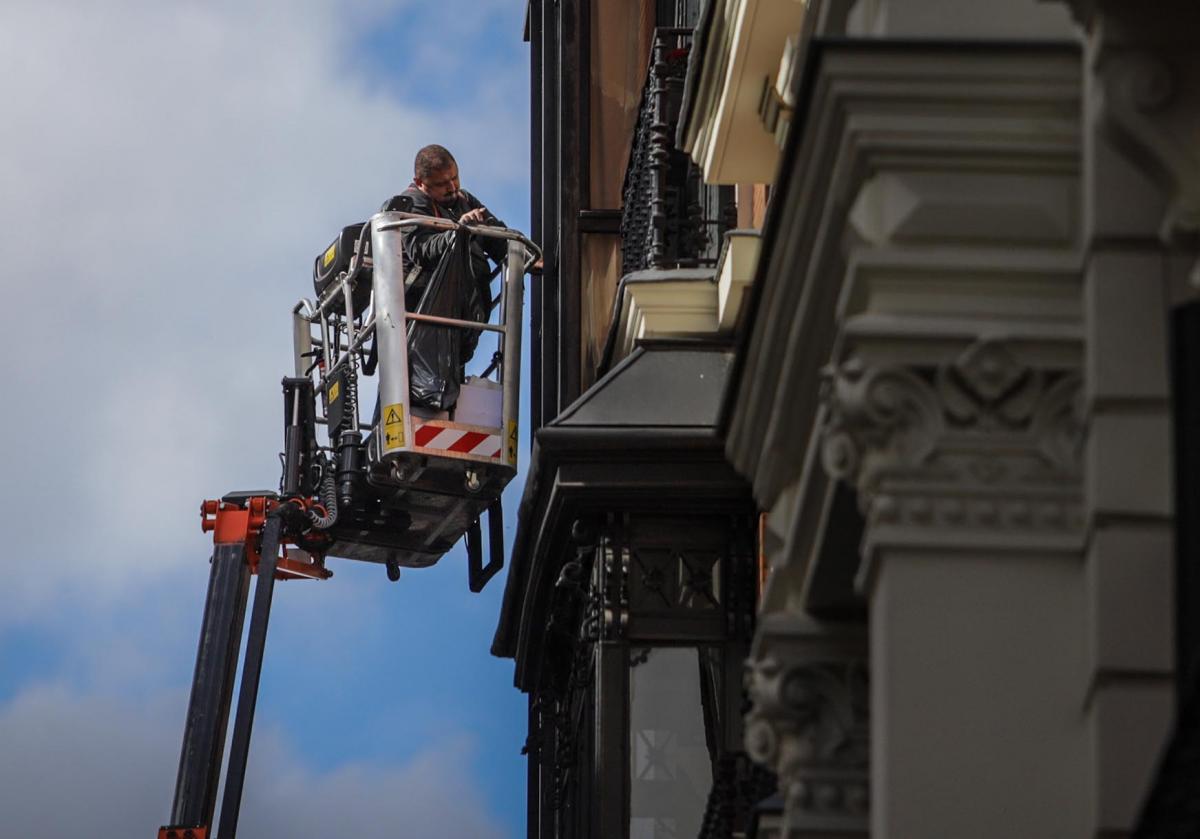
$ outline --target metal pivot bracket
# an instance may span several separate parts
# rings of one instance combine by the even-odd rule
[[[205,500],[201,506],[201,527],[203,532],[211,532],[216,546],[239,544],[244,546],[245,560],[253,574],[257,574],[261,560],[261,538],[264,524],[269,513],[281,505],[275,493],[229,493],[220,500]],[[332,572],[313,562],[289,556],[286,545],[281,543],[283,554],[275,562],[275,576],[277,580],[300,579],[326,579],[332,576]],[[295,500],[288,503],[299,503]]]
[[[482,557],[483,552],[481,527],[478,518],[466,532],[466,542],[468,557],[468,583],[470,591],[477,593],[481,591],[490,579],[496,575],[503,567],[504,557],[502,505],[500,499],[496,499],[488,508],[487,512],[489,529],[488,562],[485,567]]]

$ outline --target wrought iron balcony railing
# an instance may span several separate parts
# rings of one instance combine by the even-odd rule
[[[716,266],[724,232],[735,227],[736,215],[732,187],[705,186],[699,168],[674,144],[692,35],[692,29],[658,28],[655,32],[648,71],[624,181],[621,225],[622,247],[622,275],[640,270],[682,267]]]

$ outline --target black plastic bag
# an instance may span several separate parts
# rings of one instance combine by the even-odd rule
[[[408,339],[410,391],[413,404],[440,411],[450,409],[457,402],[465,364],[473,353],[479,338],[479,331],[419,322],[411,322]],[[459,231],[434,271],[416,309],[417,313],[486,323],[488,310],[473,272],[469,234]]]

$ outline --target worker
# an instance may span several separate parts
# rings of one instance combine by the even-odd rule
[[[474,196],[460,187],[458,164],[452,154],[443,146],[432,144],[424,147],[417,153],[414,163],[413,181],[405,191],[383,203],[382,211],[396,210],[449,219],[468,225],[506,226]],[[453,231],[439,231],[415,226],[402,233],[406,292],[406,304],[410,310],[415,310],[434,270],[457,234]],[[472,272],[480,288],[481,297],[490,300],[489,279],[491,272],[487,257],[501,264],[507,255],[507,242],[500,238],[477,236],[471,240]]]
[[[486,323],[492,308],[491,280],[493,276],[489,257],[499,265],[507,258],[508,242],[502,238],[470,235],[461,231],[415,226],[402,230],[403,269],[405,276],[405,306],[409,311]],[[460,383],[465,379],[465,365],[473,354],[481,335],[479,331],[417,325],[409,328],[409,381],[412,404],[437,411],[452,410],[458,396]],[[449,219],[467,226],[506,226],[475,197],[460,187],[458,166],[452,154],[442,145],[427,145],[419,151],[414,161],[413,181],[405,191],[385,202],[381,209]]]

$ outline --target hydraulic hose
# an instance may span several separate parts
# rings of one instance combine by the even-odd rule
[[[325,464],[322,473],[322,478],[320,484],[320,501],[325,511],[325,515],[321,515],[313,506],[306,511],[312,526],[323,531],[335,525],[338,517],[338,504],[336,483],[332,468]]]

